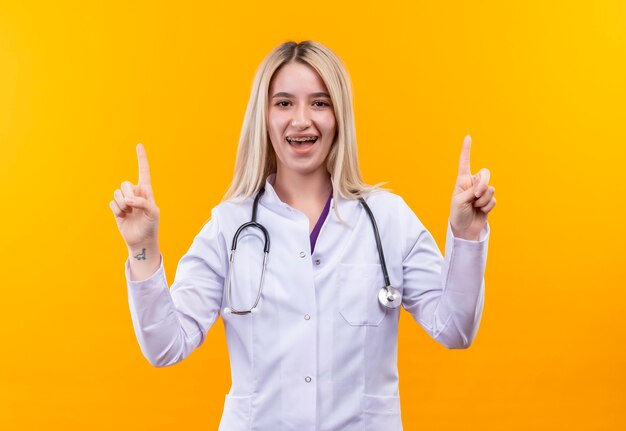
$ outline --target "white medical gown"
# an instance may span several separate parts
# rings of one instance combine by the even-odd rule
[[[231,391],[226,395],[220,430],[235,431],[253,430],[392,431],[402,430],[397,369],[397,333],[400,309],[386,309],[378,302],[378,293],[384,283],[371,222],[359,201],[333,197],[345,224],[340,221],[332,208],[320,231],[312,256],[310,252],[309,221],[305,214],[280,201],[272,186],[274,174],[266,180],[265,192],[259,201],[258,220],[270,233],[270,251],[258,313],[245,315],[222,314],[226,306],[225,285],[232,239],[239,226],[251,219],[252,198],[242,203],[223,202],[213,209],[211,219],[198,233],[186,254],[180,259],[174,281],[170,289],[162,266],[147,280],[131,282],[128,259],[125,264],[131,316],[141,350],[152,366],[163,367],[182,361],[204,342],[206,334],[220,315],[225,326],[232,376]],[[391,284],[403,293],[402,305],[436,341],[449,348],[467,348],[475,337],[483,310],[484,280],[490,225],[485,226],[477,242],[455,238],[448,223],[444,260],[431,234],[400,196],[381,190],[366,197],[379,229]],[[236,309],[250,309],[257,295],[261,271],[263,240],[260,231],[248,228],[240,237],[233,269],[232,302]]]

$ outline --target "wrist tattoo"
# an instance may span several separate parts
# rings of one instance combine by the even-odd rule
[[[146,260],[145,250],[147,249],[143,248],[142,247],[142,252],[134,256],[136,260]]]

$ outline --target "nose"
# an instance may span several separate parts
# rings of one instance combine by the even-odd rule
[[[291,122],[292,127],[296,128],[305,129],[311,126],[311,122],[309,117],[308,112],[305,106],[302,106],[294,111],[294,115]]]

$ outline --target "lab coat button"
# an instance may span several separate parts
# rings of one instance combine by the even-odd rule
[[[316,265],[320,265],[321,264],[321,260],[318,258],[319,259],[315,259],[315,263]]]
[[[301,251],[299,254],[300,257],[303,258],[307,255],[306,254],[304,251]]]
[[[307,376],[306,378],[305,376],[305,382],[310,383],[311,381],[311,377]]]
[[[306,314],[304,316],[305,321],[306,320],[310,320],[310,315]]]

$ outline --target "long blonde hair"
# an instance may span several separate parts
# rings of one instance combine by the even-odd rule
[[[263,186],[268,175],[276,172],[276,155],[270,141],[267,128],[269,88],[272,78],[279,68],[291,62],[298,62],[311,66],[320,76],[328,89],[334,110],[338,133],[326,159],[326,167],[332,178],[333,196],[341,196],[348,199],[355,199],[377,188],[364,183],[361,175],[358,159],[351,87],[349,76],[342,62],[330,49],[315,41],[305,41],[298,43],[291,41],[280,45],[270,52],[257,69],[240,136],[233,180],[222,201],[235,198],[244,200],[255,195]]]

